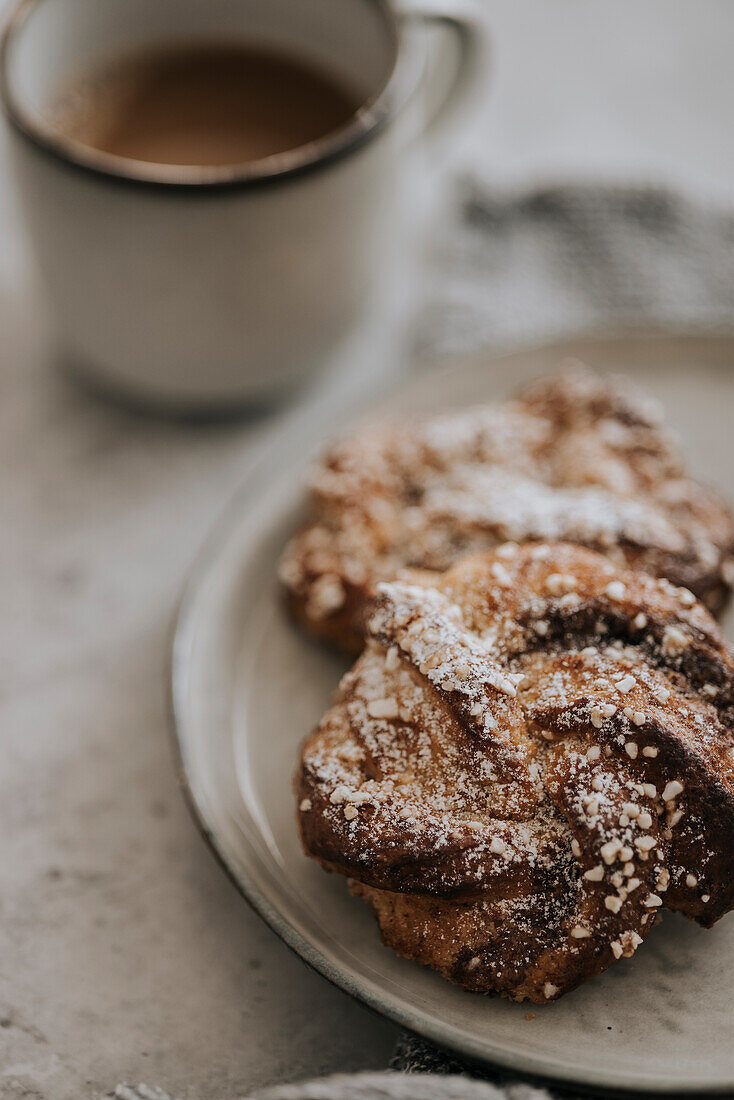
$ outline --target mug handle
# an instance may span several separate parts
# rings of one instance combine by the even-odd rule
[[[486,26],[477,5],[471,0],[407,0],[401,5],[400,19],[408,38],[420,31],[439,31],[440,39],[433,58],[426,49],[421,73],[402,105],[409,115],[405,138],[407,144],[424,137],[438,135],[449,120],[461,111],[478,85],[490,62],[490,41]],[[416,102],[427,87],[437,79],[442,83],[440,92],[423,112],[416,111]]]

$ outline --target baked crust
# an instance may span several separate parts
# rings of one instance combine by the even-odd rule
[[[710,615],[686,588],[616,567],[605,557],[571,544],[509,544],[462,561],[443,574],[420,573],[380,586],[369,622],[367,647],[339,688],[334,704],[303,748],[297,780],[300,831],[306,852],[328,869],[350,877],[352,891],[372,906],[387,944],[469,989],[539,1002],[553,1000],[640,946],[663,905],[709,927],[734,905],[734,655]]]
[[[412,422],[384,423],[359,429],[330,449],[316,466],[310,486],[310,519],[286,549],[279,570],[292,613],[312,633],[354,654],[363,646],[366,606],[380,581],[396,579],[404,568],[446,569],[464,554],[490,548],[507,540],[568,540],[608,554],[619,566],[642,570],[691,589],[716,614],[726,603],[734,544],[734,525],[729,511],[716,495],[686,476],[680,452],[663,425],[659,409],[624,380],[600,375],[577,366],[529,386],[513,400]]]

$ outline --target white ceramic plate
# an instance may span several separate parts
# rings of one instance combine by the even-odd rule
[[[707,932],[670,914],[636,955],[551,1006],[537,1007],[469,994],[383,947],[368,909],[348,896],[343,878],[326,874],[302,855],[296,832],[292,779],[300,741],[323,714],[345,662],[305,638],[282,614],[275,575],[276,560],[302,508],[304,464],[332,432],[342,430],[355,415],[343,397],[294,420],[262,457],[227,518],[208,543],[182,603],[173,653],[173,708],[184,782],[195,815],[219,858],[257,911],[296,952],[334,983],[398,1023],[472,1059],[490,1061],[529,1073],[601,1087],[673,1093],[725,1091],[734,1088],[731,972],[734,959],[734,914]],[[595,366],[632,373],[665,404],[670,421],[681,434],[693,471],[734,497],[734,338],[657,337],[585,340],[491,360],[477,358],[408,377],[395,390],[372,399],[366,413],[426,410],[501,397],[527,378],[555,369],[563,356],[576,356]]]

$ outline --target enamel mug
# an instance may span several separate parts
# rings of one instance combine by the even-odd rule
[[[12,158],[23,210],[61,358],[113,393],[179,411],[214,409],[273,395],[314,372],[366,305],[393,244],[397,176],[407,151],[406,119],[421,98],[428,101],[433,122],[444,122],[475,83],[486,56],[481,22],[465,7],[424,4],[403,12],[384,0],[22,0],[6,26],[0,59],[0,92],[10,128]],[[57,91],[106,61],[134,51],[195,41],[233,41],[239,39],[309,59],[358,89],[362,104],[344,127],[302,147],[248,164],[220,167],[177,167],[124,159],[81,145],[55,128],[50,107]],[[445,34],[420,34],[428,27]]]

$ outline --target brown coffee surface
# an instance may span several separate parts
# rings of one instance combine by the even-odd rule
[[[161,49],[123,58],[83,78],[62,92],[54,106],[55,123],[67,136],[102,151],[130,159],[170,165],[220,166],[254,161],[303,146],[331,132],[347,122],[359,106],[360,97],[329,72],[295,56],[246,45],[213,44]]]

